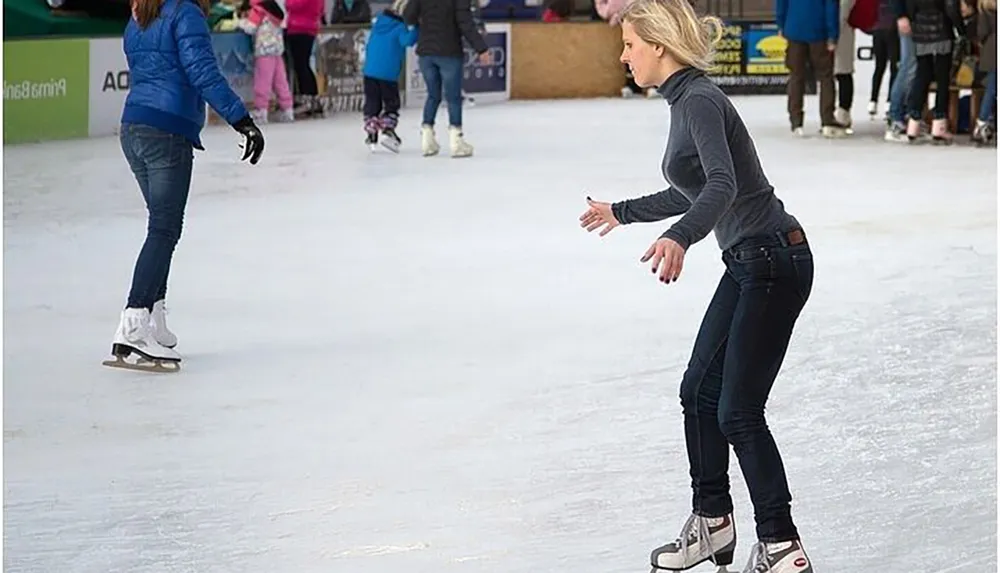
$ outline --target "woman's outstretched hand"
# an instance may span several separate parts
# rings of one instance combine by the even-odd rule
[[[678,243],[668,238],[661,238],[652,244],[641,259],[644,264],[652,259],[651,271],[655,274],[659,271],[659,280],[664,283],[674,282],[678,279],[683,266],[685,251]]]
[[[605,227],[600,231],[599,235],[604,236],[620,224],[615,217],[612,211],[610,203],[594,201],[589,197],[587,197],[588,209],[578,218],[581,222],[580,226],[591,232],[603,226]]]

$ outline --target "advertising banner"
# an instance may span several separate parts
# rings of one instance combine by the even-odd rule
[[[129,75],[122,38],[90,39],[89,52],[90,63],[89,76],[89,135],[93,137],[112,135],[118,132],[122,110],[129,88]]]
[[[89,48],[87,39],[68,39],[64,40],[37,40],[4,42],[3,56],[4,98],[3,130],[5,143],[12,143],[83,137],[88,135]]]
[[[726,22],[722,39],[717,46],[715,66],[709,73],[713,80],[726,94],[737,95],[786,94],[789,71],[785,65],[787,41],[778,34],[777,26],[772,22],[753,22],[732,21]],[[807,77],[805,94],[816,94],[816,83]]]
[[[510,24],[487,23],[485,38],[493,62],[488,65],[481,64],[476,53],[470,48],[466,47],[465,51],[463,71],[463,94],[469,99],[479,103],[503,101],[510,99]],[[418,58],[413,50],[408,50],[405,67],[406,87],[406,107],[421,107],[426,100],[427,90],[419,68]]]
[[[317,38],[316,59],[317,77],[325,108],[333,112],[362,112],[364,97],[363,70],[366,48],[369,31],[368,27],[352,30],[323,30]]]

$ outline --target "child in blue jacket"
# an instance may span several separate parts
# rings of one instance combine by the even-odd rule
[[[407,0],[395,0],[392,5],[377,16],[370,32],[366,49],[365,65],[363,69],[365,98],[363,109],[365,130],[367,134],[366,143],[374,149],[374,145],[379,141],[378,132],[383,132],[382,145],[397,153],[402,142],[395,131],[397,125],[400,106],[399,80],[404,61],[406,48],[415,45],[418,35],[416,27],[407,27],[401,16]]]

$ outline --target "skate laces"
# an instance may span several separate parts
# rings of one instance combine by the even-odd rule
[[[707,548],[710,555],[715,553],[711,540],[711,535],[707,518],[692,514],[685,523],[677,541],[681,554],[686,555],[690,543],[704,540],[706,546],[698,547],[701,553]]]
[[[750,559],[746,567],[742,573],[766,573],[772,571],[771,565],[768,556],[766,544],[762,542],[758,542],[752,546]]]

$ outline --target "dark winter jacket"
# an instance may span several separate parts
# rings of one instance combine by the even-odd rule
[[[463,57],[464,53],[462,41],[463,37],[470,43],[476,53],[487,52],[488,46],[477,28],[470,7],[470,0],[409,0],[404,11],[404,21],[411,26],[418,26],[420,31],[416,51],[419,56]]]
[[[980,69],[983,71],[993,71],[997,70],[997,47],[996,43],[997,25],[997,12],[994,10],[984,10],[978,16],[978,36],[981,43],[980,56]]]
[[[142,124],[185,137],[198,149],[202,149],[200,134],[206,118],[205,101],[231,125],[248,116],[246,108],[220,71],[213,46],[205,14],[194,0],[163,0],[160,15],[143,31],[134,18],[130,18],[124,33],[123,44],[130,76],[130,89],[123,108],[122,123]]]
[[[405,57],[406,48],[415,44],[418,37],[418,32],[416,28],[408,28],[399,16],[389,10],[385,10],[377,16],[370,33],[366,47],[365,65],[363,71],[363,76],[386,81],[398,82]]]
[[[960,27],[961,19],[958,9],[957,0],[906,0],[906,11],[911,23],[913,42],[919,44],[931,44],[937,42],[955,40],[955,27]]]
[[[368,24],[372,21],[371,7],[368,0],[353,0],[352,4],[348,8],[346,0],[335,0],[331,14],[330,24]]]
[[[879,0],[878,17],[875,30],[890,30],[896,27],[896,21],[898,17],[895,5],[898,0]]]
[[[836,42],[840,36],[839,0],[776,0],[776,22],[782,36],[791,41],[810,43],[819,42]]]

